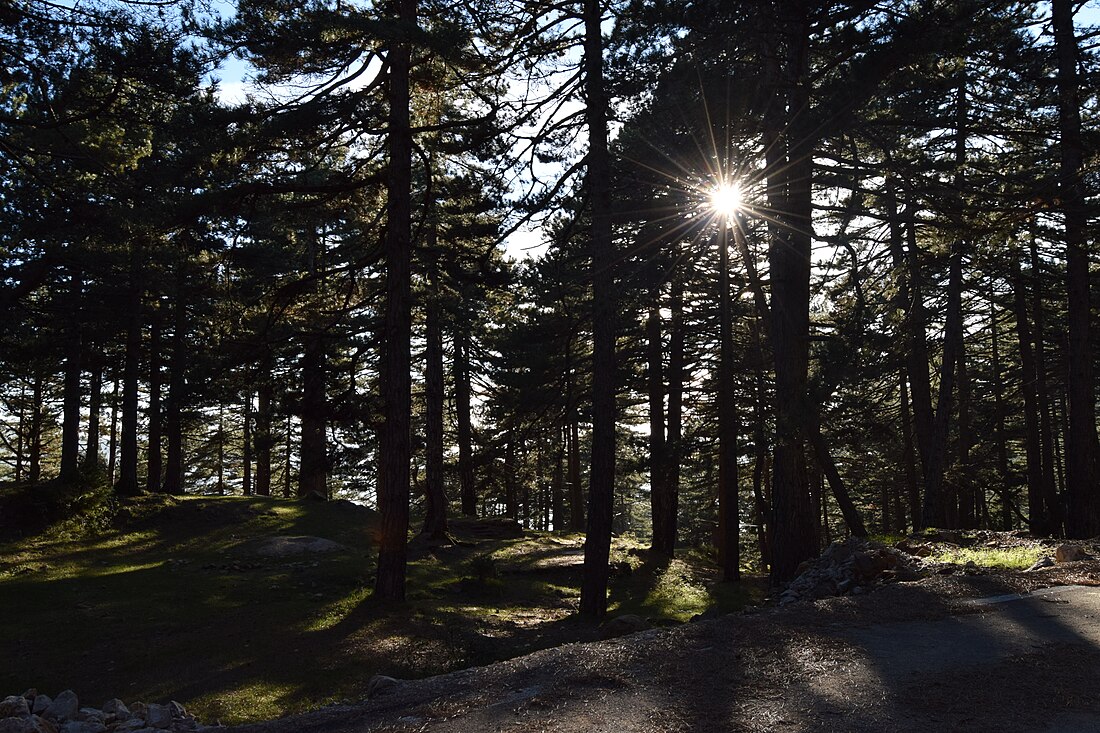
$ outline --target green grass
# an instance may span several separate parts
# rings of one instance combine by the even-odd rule
[[[989,548],[975,547],[952,549],[932,556],[928,559],[938,562],[961,564],[971,562],[980,567],[985,567],[1007,569],[1026,569],[1040,559],[1046,552],[1042,547]]]
[[[0,694],[16,694],[31,685],[51,695],[71,687],[91,706],[117,696],[129,702],[179,700],[206,722],[239,723],[267,719],[347,699],[360,699],[374,673],[414,678],[487,663],[563,643],[597,638],[599,630],[576,617],[583,553],[582,536],[529,533],[520,539],[494,539],[417,553],[409,566],[408,602],[387,608],[372,601],[374,513],[342,503],[294,502],[268,498],[148,497],[99,509],[92,519],[64,521],[38,537],[0,547]],[[687,553],[666,566],[649,562],[645,550],[632,538],[616,538],[612,552],[611,615],[630,612],[679,622],[712,608],[734,610],[752,599],[744,588],[714,583],[714,564],[702,554]],[[256,557],[251,550],[259,538],[274,535],[314,535],[346,544],[350,552],[276,559]]]

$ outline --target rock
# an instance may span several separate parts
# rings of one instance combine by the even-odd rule
[[[0,718],[19,717],[30,716],[30,708],[25,697],[21,696],[9,696],[0,701]]]
[[[33,726],[29,718],[15,717],[7,717],[0,720],[0,733],[33,733]]]
[[[921,573],[909,567],[900,564],[899,567],[894,570],[895,578],[898,582],[913,582],[921,579],[922,577]]]
[[[105,725],[99,722],[93,721],[73,721],[64,722],[59,729],[59,733],[103,733],[107,730]]]
[[[717,619],[721,616],[721,614],[717,607],[711,607],[701,613],[693,615],[690,620],[692,623],[701,621]]]
[[[609,620],[602,625],[601,630],[601,639],[609,639],[631,634],[650,629],[652,627],[642,618],[633,614],[625,614]]]
[[[1090,557],[1081,545],[1063,544],[1057,547],[1055,553],[1055,559],[1057,563],[1071,562],[1081,560],[1090,559]]]
[[[930,545],[926,543],[917,542],[911,539],[907,539],[900,542],[896,545],[897,549],[916,557],[928,557],[934,554],[934,548]]]
[[[108,718],[117,721],[125,721],[131,719],[131,713],[123,701],[117,698],[113,698],[102,705],[102,712]]]
[[[83,721],[91,721],[103,723],[105,718],[104,714],[101,710],[89,707],[84,707],[79,710],[77,717],[78,720]]]
[[[1049,556],[1041,558],[1023,572],[1030,572],[1054,566],[1056,564],[1054,559]]]
[[[385,675],[374,675],[367,684],[367,697],[372,698],[388,689],[392,688],[399,684],[399,680]]]
[[[150,727],[160,729],[166,729],[171,725],[172,719],[172,710],[168,705],[154,704],[148,704],[145,718],[146,724]]]
[[[132,717],[115,725],[112,730],[118,732],[126,732],[135,731],[146,727],[145,721],[140,718]]]
[[[43,716],[48,719],[62,721],[76,718],[79,710],[79,701],[76,694],[71,690],[66,690],[58,694],[58,695],[44,711]]]
[[[135,717],[145,722],[147,715],[147,706],[141,702],[134,702],[130,707],[131,714]]]
[[[52,700],[48,695],[40,694],[35,697],[33,706],[31,712],[36,715],[42,715],[52,702]]]
[[[182,704],[176,701],[169,701],[168,706],[173,718],[185,718],[189,717],[186,710]]]
[[[24,692],[22,696],[29,701],[33,701],[33,700],[38,694],[37,688],[30,688]]]

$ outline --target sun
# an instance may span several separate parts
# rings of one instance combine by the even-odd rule
[[[717,215],[730,220],[741,211],[743,204],[741,187],[735,183],[720,183],[709,192],[709,201],[711,210]]]

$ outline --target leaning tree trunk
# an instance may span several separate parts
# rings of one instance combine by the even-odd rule
[[[615,432],[616,414],[615,391],[615,332],[616,310],[613,273],[614,257],[610,215],[610,198],[611,182],[607,124],[608,108],[603,69],[602,4],[599,0],[583,0],[585,118],[588,130],[586,189],[591,208],[591,236],[593,315],[592,413],[593,417],[592,442],[585,552],[581,588],[580,615],[592,619],[604,617],[607,609],[608,567],[612,531],[616,449]]]
[[[383,326],[383,345],[380,381],[384,420],[379,441],[380,458],[377,495],[380,524],[378,565],[374,593],[382,601],[403,601],[405,597],[407,544],[409,522],[411,439],[410,431],[411,415],[411,161],[413,142],[410,121],[410,74],[411,52],[409,39],[417,25],[417,0],[396,0],[397,23],[401,32],[391,40],[387,56],[388,65],[387,92],[389,107],[387,194],[387,221],[384,246],[386,269],[386,289]]]

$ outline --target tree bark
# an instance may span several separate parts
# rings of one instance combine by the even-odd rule
[[[299,468],[297,494],[300,499],[313,493],[331,499],[327,480],[329,467],[327,453],[326,428],[327,407],[326,386],[326,352],[323,334],[310,333],[305,335],[301,365],[303,392],[301,407],[301,426]]]
[[[138,483],[138,387],[142,332],[142,275],[139,269],[141,261],[141,246],[136,243],[132,245],[129,279],[129,319],[127,327],[123,374],[122,417],[119,464],[119,479],[115,487],[116,493],[124,497],[132,497],[141,493]]]
[[[91,370],[89,374],[89,409],[84,458],[85,466],[92,469],[97,469],[102,465],[100,455],[102,405],[103,360],[101,356],[96,356],[92,361]]]
[[[181,263],[177,275],[175,302],[173,306],[174,315],[173,333],[171,343],[171,370],[169,374],[169,392],[166,409],[166,433],[167,453],[163,489],[166,494],[175,495],[184,494],[184,457],[183,408],[187,401],[187,369],[189,356],[187,349],[187,285]]]
[[[1086,538],[1100,534],[1100,504],[1095,463],[1097,439],[1090,326],[1090,267],[1087,236],[1088,217],[1085,187],[1082,172],[1085,149],[1081,131],[1080,96],[1078,77],[1079,48],[1073,27],[1073,0],[1051,0],[1052,18],[1058,66],[1057,83],[1060,136],[1060,201],[1064,217],[1067,258],[1068,320],[1069,332],[1068,365],[1068,398],[1069,430],[1066,441],[1066,493],[1067,497],[1066,534],[1074,538]]]
[[[70,273],[70,294],[72,311],[69,315],[70,320],[67,328],[65,349],[66,355],[63,384],[62,440],[59,478],[64,483],[75,483],[78,477],[80,446],[80,414],[83,337],[79,314],[83,297],[83,278],[78,268],[73,267]]]
[[[473,517],[477,515],[477,500],[473,461],[472,428],[470,342],[469,325],[462,320],[456,325],[453,337],[454,347],[453,361],[455,406],[456,415],[461,509],[464,516]]]
[[[272,428],[273,406],[273,365],[269,347],[265,345],[263,349],[264,355],[261,360],[257,391],[257,407],[253,439],[253,446],[256,462],[254,493],[259,496],[271,496],[272,462],[272,450],[274,443]]]
[[[734,374],[729,272],[729,227],[726,222],[721,222],[718,238],[719,260],[719,365],[717,374],[718,446],[718,557],[722,581],[738,581],[740,577],[739,529],[740,525],[736,433],[736,405],[734,391]]]
[[[588,131],[587,171],[585,185],[591,208],[591,238],[593,313],[592,413],[593,417],[592,446],[584,563],[581,586],[580,615],[590,619],[602,618],[607,610],[608,566],[612,529],[616,456],[615,341],[616,302],[613,272],[614,256],[610,215],[611,180],[607,122],[608,104],[605,92],[602,31],[602,3],[598,0],[583,0],[585,119]]]
[[[426,295],[426,317],[425,386],[426,479],[425,484],[426,514],[422,532],[432,539],[441,539],[446,536],[447,524],[447,500],[444,487],[444,362],[443,335],[439,300],[437,268],[434,259],[429,264],[428,284],[430,290]],[[429,231],[429,251],[434,249],[434,232]],[[432,250],[427,255],[431,259],[437,255]]]
[[[162,455],[163,415],[161,405],[162,381],[161,356],[161,337],[160,310],[155,307],[150,311],[151,319],[149,354],[149,391],[147,445],[146,464],[147,462],[146,491],[150,493],[160,493],[162,486]]]
[[[646,325],[647,345],[647,376],[649,419],[650,497],[651,518],[653,531],[651,549],[654,554],[671,559],[674,549],[668,543],[669,539],[665,527],[667,523],[668,507],[667,467],[664,405],[665,393],[663,374],[663,349],[660,307],[660,283],[655,273],[651,273],[648,296],[649,308]]]
[[[252,469],[253,451],[252,428],[252,406],[253,394],[250,386],[245,392],[243,403],[242,459],[243,464],[242,483],[242,491],[245,496],[250,496],[254,494]]]
[[[1028,508],[1028,522],[1030,531],[1038,536],[1047,535],[1050,531],[1050,523],[1042,485],[1042,467],[1037,394],[1032,339],[1027,311],[1026,284],[1017,259],[1015,263],[1014,282],[1014,306],[1021,367],[1021,390],[1024,402],[1025,446],[1027,464]]]
[[[1045,352],[1045,324],[1042,291],[1043,287],[1042,268],[1033,222],[1030,237],[1030,248],[1032,311],[1034,327],[1032,334],[1034,345],[1034,373],[1036,397],[1039,411],[1039,430],[1041,465],[1041,478],[1040,489],[1048,517],[1047,531],[1056,536],[1062,532],[1064,522],[1062,501],[1058,494],[1055,478],[1055,466],[1053,444],[1053,431]]]

